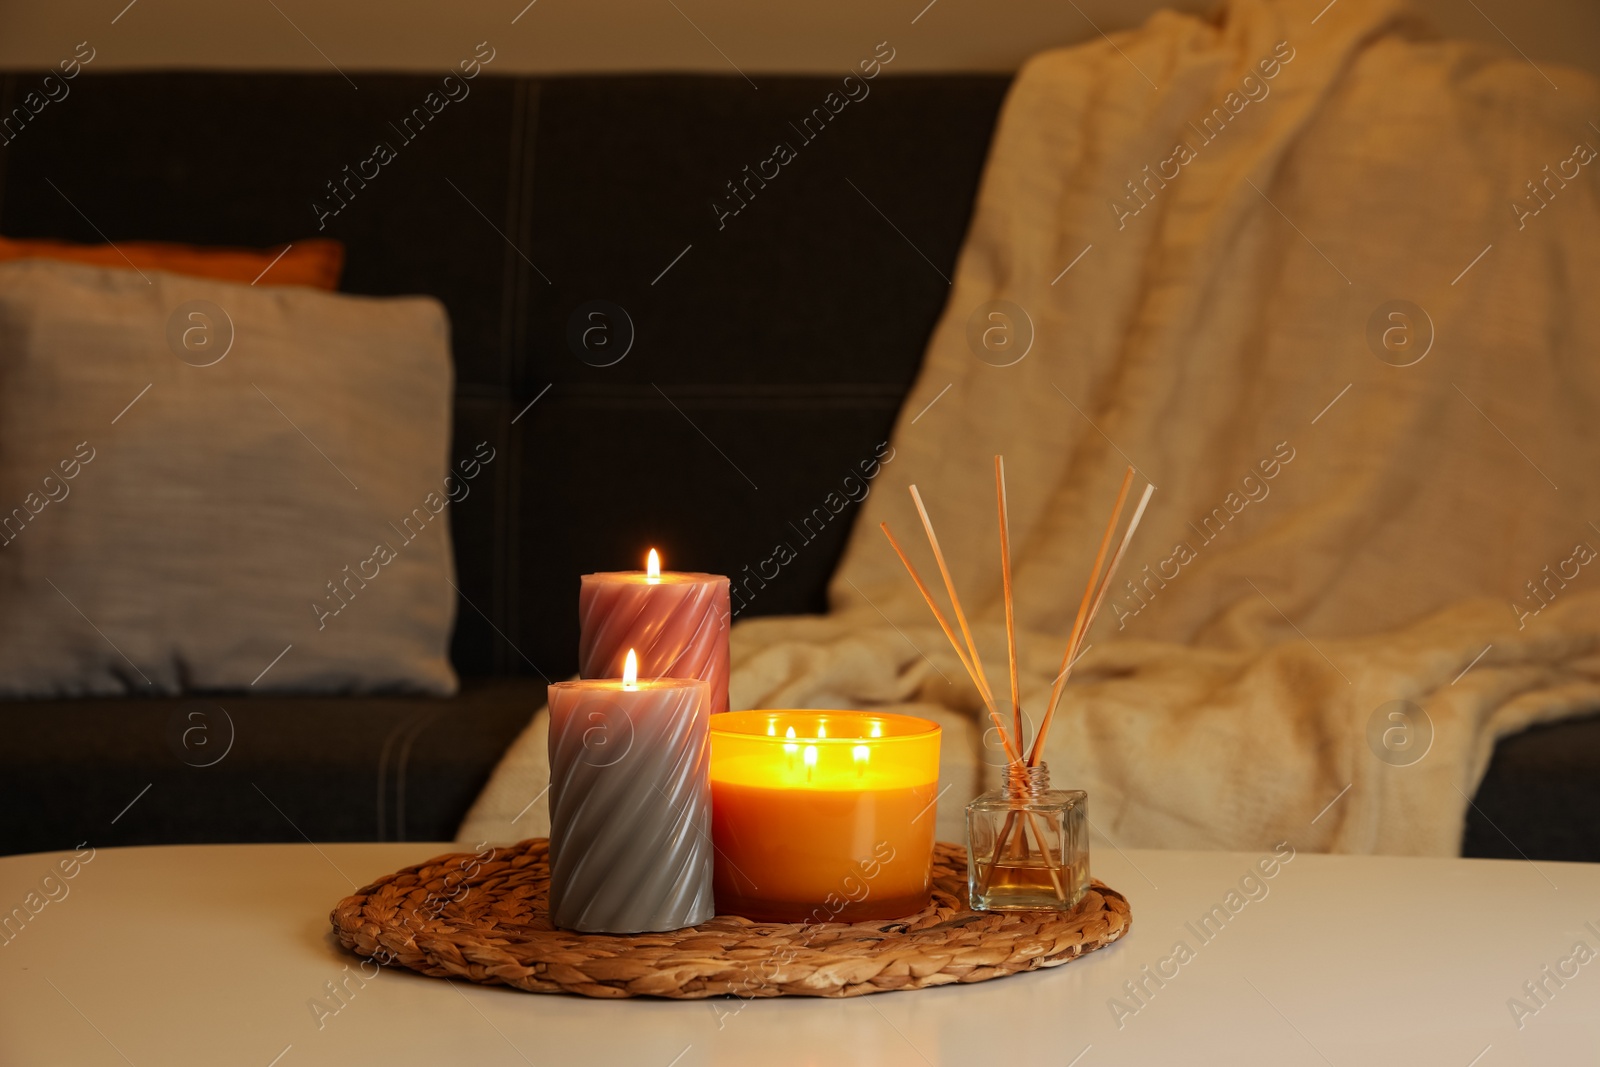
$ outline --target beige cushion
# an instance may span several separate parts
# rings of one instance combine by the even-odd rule
[[[431,298],[367,299],[292,287],[264,289],[166,274],[25,260],[0,268],[0,695],[168,694],[190,689],[453,692],[457,683],[446,656],[455,603],[446,496],[452,376],[445,311]]]

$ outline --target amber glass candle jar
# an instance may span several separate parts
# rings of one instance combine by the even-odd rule
[[[849,922],[900,917],[920,911],[929,901],[938,784],[940,728],[934,722],[903,715],[856,711],[763,710],[725,713],[711,719],[711,779],[717,911],[765,922]]]

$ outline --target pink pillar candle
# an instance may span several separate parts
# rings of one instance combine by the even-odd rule
[[[713,850],[710,821],[708,690],[705,682],[694,679],[639,679],[634,684],[621,680],[585,680],[556,683],[549,687],[550,918],[557,928],[589,932],[628,933],[677,930],[704,922],[713,916]]]
[[[595,573],[581,576],[579,671],[581,679],[620,678],[627,651],[637,650],[640,678],[698,678],[709,683],[712,714],[728,710],[730,599],[728,577],[701,573],[632,571]]]

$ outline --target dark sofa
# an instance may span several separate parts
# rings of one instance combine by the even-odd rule
[[[820,128],[795,129],[840,82],[836,77],[761,77],[758,91],[737,75],[515,78],[484,75],[406,140],[395,129],[441,81],[427,76],[318,75],[85,73],[0,149],[0,232],[10,236],[268,246],[319,233],[346,242],[345,291],[369,294],[433,293],[450,310],[456,368],[454,452],[488,441],[500,457],[450,511],[462,597],[451,654],[464,683],[457,699],[211,694],[178,700],[83,700],[0,703],[0,853],[95,845],[230,841],[447,839],[504,749],[543,699],[544,682],[575,671],[577,582],[581,572],[637,566],[646,545],[661,547],[670,566],[742,575],[886,438],[947,291],[1007,79],[987,76],[883,77]],[[1600,861],[1600,718],[1540,729],[1502,743],[1469,817],[1465,854]],[[854,506],[819,531],[777,577],[754,586],[741,615],[816,612],[854,517]],[[18,71],[0,80],[0,114],[7,114],[42,75]],[[349,181],[379,139],[398,147],[375,178]],[[797,156],[766,180],[756,170],[784,140]]]

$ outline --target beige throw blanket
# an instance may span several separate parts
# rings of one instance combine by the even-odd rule
[[[962,802],[997,776],[973,690],[876,526],[887,519],[927,574],[934,574],[905,486],[918,483],[930,507],[996,684],[1005,676],[991,456],[1007,457],[1026,709],[1038,718],[1123,467],[1130,462],[1159,488],[1047,741],[1055,783],[1089,790],[1092,823],[1117,846],[1258,849],[1284,839],[1317,850],[1448,855],[1458,852],[1464,814],[1497,738],[1539,721],[1600,709],[1600,320],[1599,95],[1592,79],[1462,43],[1429,40],[1393,5],[1367,1],[1233,0],[1216,22],[1163,12],[1135,32],[1037,57],[1021,72],[1004,110],[949,302],[835,581],[828,617],[750,620],[734,628],[733,707],[913,705],[947,725],[941,835],[960,839]],[[545,780],[542,715],[512,750],[461,832],[464,839],[526,837],[546,826],[535,799]]]

